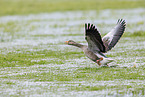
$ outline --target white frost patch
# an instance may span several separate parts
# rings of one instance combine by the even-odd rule
[[[30,97],[39,96],[59,96],[73,96],[78,97],[82,96],[85,97],[92,96],[109,95],[107,96],[111,95],[111,97],[112,97],[112,95],[116,96],[119,95],[115,89],[108,89],[104,88],[103,90],[95,91],[81,91],[69,90],[70,87],[74,87],[91,86],[97,86],[95,87],[104,86],[114,86],[129,85],[133,87],[136,87],[136,85],[140,85],[141,86],[145,83],[144,81],[136,80],[126,80],[122,81],[118,80],[112,81],[104,81],[88,82],[84,81],[68,82],[69,81],[65,82],[61,83],[62,82],[38,82],[24,81],[13,80],[9,81],[16,84],[12,85],[10,86],[12,87],[4,86],[6,84],[2,84],[0,87],[3,88],[4,89],[0,92],[4,95],[10,94],[8,95],[19,95],[19,93],[23,94],[24,95],[29,95]],[[133,89],[131,88],[128,90],[121,90],[129,93],[124,95],[132,95],[132,94],[128,92]],[[8,80],[4,80],[0,82],[2,83]],[[9,88],[4,88],[2,87],[7,87]]]
[[[145,18],[145,14],[143,14],[145,10],[145,9],[141,8],[137,8],[139,9],[117,10],[103,10],[98,12],[96,11],[77,11],[65,12],[45,13],[32,15],[22,16],[8,16],[0,17],[0,23],[6,23],[11,21],[13,22],[17,22],[21,29],[23,30],[21,31],[15,32],[16,36],[18,33],[20,38],[14,39],[11,40],[13,41],[6,42],[1,44],[0,48],[9,47],[20,45],[28,45],[37,46],[41,44],[53,43],[53,44],[57,43],[61,43],[69,39],[73,39],[77,41],[85,41],[84,36],[83,38],[84,32],[84,23],[88,22],[93,23],[98,26],[101,26],[97,28],[103,33],[105,32],[106,33],[110,31],[115,25],[117,21],[118,18],[123,18],[127,21],[127,25],[132,24],[136,24],[139,22],[143,22],[143,24],[142,25],[138,25],[138,27],[134,27],[136,26],[134,25],[131,27],[127,26],[126,31],[127,32],[131,32],[143,30],[144,32],[145,28]],[[4,40],[8,38],[10,39],[13,37],[9,35],[4,35],[3,28],[1,28],[0,31],[1,36],[3,36],[2,39]],[[82,34],[82,36],[71,36],[73,37],[67,36],[63,36],[63,34]],[[49,37],[39,37],[39,35],[44,35],[42,34],[47,34],[45,35]],[[38,35],[38,37],[32,37],[32,35]],[[28,25],[22,25],[27,23],[28,21]],[[21,32],[23,36],[24,34],[25,36],[26,37],[21,36]],[[33,28],[33,26],[35,27],[34,29],[31,29],[31,27]]]
[[[127,23],[126,32],[145,31],[145,8],[138,8],[138,9],[106,10],[102,10],[98,12],[96,11],[77,11],[65,12],[45,13],[37,14],[33,15],[33,14],[25,16],[8,16],[0,17],[0,24],[5,24],[9,22],[14,22],[16,26],[20,27],[19,31],[14,33],[14,36],[6,32],[4,32],[4,28],[0,28],[1,53],[5,53],[12,52],[21,53],[21,51],[15,51],[18,49],[26,49],[30,51],[48,50],[57,51],[62,51],[63,54],[66,49],[72,51],[78,51],[78,48],[67,46],[63,42],[71,39],[76,41],[80,43],[84,43],[87,44],[84,38],[84,24],[88,22],[93,23],[98,27],[101,33],[106,33],[110,31],[114,27],[116,23],[118,18],[122,18],[126,20]],[[117,96],[116,90],[108,90],[104,89],[101,91],[67,91],[68,88],[72,86],[77,86],[81,85],[90,86],[101,86],[108,85],[106,86],[123,85],[130,85],[132,86],[145,84],[145,81],[137,80],[129,80],[117,81],[119,80],[111,81],[102,81],[90,82],[86,81],[70,82],[66,82],[62,83],[58,82],[34,82],[30,80],[27,81],[22,79],[18,80],[13,80],[9,78],[6,79],[2,78],[0,88],[0,94],[5,96],[17,94],[19,97],[19,94],[23,95],[36,96],[77,96],[75,97],[84,96],[92,96],[114,94],[111,96]],[[1,68],[1,73],[0,77],[10,77],[16,75],[22,75],[32,73],[40,73],[49,72],[50,69],[56,68],[61,69],[66,71],[64,72],[70,72],[74,71],[78,68],[83,67],[92,67],[99,68],[99,66],[87,58],[85,56],[79,59],[73,58],[68,60],[63,64],[53,64],[53,63],[41,65],[42,64],[25,67],[9,67]],[[121,40],[112,51],[108,52],[108,56],[115,53],[122,53],[122,55],[125,51],[132,50],[139,50],[145,49],[145,41],[140,40],[140,36],[134,39],[130,38],[123,38],[123,36]],[[144,61],[145,57],[136,56],[134,57],[127,55],[125,55],[129,57],[123,58],[121,54],[120,56],[116,56],[113,58],[117,61],[109,64],[117,65],[115,64],[119,61],[126,64],[117,64],[120,67],[132,67],[135,63],[137,67],[145,65]],[[31,62],[38,62],[42,60],[47,60],[45,61],[54,60],[60,60],[57,58],[47,58],[45,59],[31,60]],[[56,74],[58,73],[56,69],[52,72]],[[10,85],[6,82],[11,82],[15,84]],[[132,94],[127,94],[124,96],[132,96]],[[38,46],[38,49],[32,49]],[[54,89],[57,93],[52,91]],[[140,74],[143,75],[145,74]]]

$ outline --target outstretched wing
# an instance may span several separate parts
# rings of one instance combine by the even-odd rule
[[[104,51],[108,51],[112,49],[112,47],[114,47],[123,34],[125,30],[126,23],[125,20],[121,19],[118,19],[117,25],[106,35],[103,37],[103,42],[105,46],[106,50]]]
[[[105,45],[104,47],[103,42],[100,34],[98,30],[97,31],[97,27],[96,29],[95,27],[92,23],[91,26],[89,22],[88,24],[85,24],[85,38],[88,43],[88,49],[89,49],[94,52],[99,51],[101,52],[105,52]]]

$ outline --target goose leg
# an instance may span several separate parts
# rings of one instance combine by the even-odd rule
[[[100,61],[104,59],[101,57],[100,59],[96,60],[97,64],[100,66],[101,65]]]

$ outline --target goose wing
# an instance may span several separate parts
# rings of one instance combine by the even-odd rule
[[[106,50],[104,51],[108,51],[112,49],[116,44],[123,34],[125,30],[126,23],[125,20],[121,19],[118,19],[117,25],[106,35],[103,37],[103,42],[105,46]]]
[[[94,52],[98,51],[103,52],[105,52],[105,47],[102,40],[101,36],[98,30],[97,31],[97,27],[96,29],[95,27],[92,23],[91,26],[89,22],[88,24],[85,24],[85,38],[88,43],[88,49]]]

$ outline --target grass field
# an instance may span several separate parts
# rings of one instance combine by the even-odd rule
[[[28,14],[33,14],[45,12],[63,11],[81,10],[95,10],[110,9],[123,9],[140,8],[145,7],[145,1],[143,0],[108,0],[110,1],[106,0],[68,0],[70,1],[66,0],[0,0],[0,16],[7,15],[12,15],[19,14],[23,15]]]
[[[92,97],[96,96],[109,97],[145,97],[145,51],[144,53],[145,47],[145,13],[144,2],[143,0],[131,1],[120,0],[116,1],[112,0],[110,2],[106,0],[99,1],[93,0],[85,0],[85,2],[81,2],[84,0],[77,0],[76,2],[63,0],[54,1],[46,0],[38,0],[35,2],[32,0],[25,2],[22,0],[1,0],[0,3],[0,36],[0,52],[0,82],[1,80],[0,89],[0,96],[5,97],[12,96],[10,97],[36,96],[34,97],[42,96],[46,96],[53,97],[57,96],[78,97],[82,96],[85,97]],[[84,23],[89,22],[95,24],[103,36],[113,28],[119,18],[123,18],[126,20],[127,24],[126,30],[123,36],[117,45],[109,52],[106,55],[116,60],[108,65],[119,65],[116,67],[99,67],[98,65],[87,58],[80,49],[66,45],[64,41],[71,39],[80,43],[86,44],[84,37]],[[47,5],[48,1],[51,6],[51,10],[47,8]],[[95,7],[96,3],[101,4]],[[130,7],[126,5],[130,3]],[[117,6],[118,3],[122,5]],[[137,67],[133,67],[134,64]],[[103,4],[105,6],[100,6]],[[55,6],[57,3],[57,7]],[[82,7],[87,6],[89,7]]]

